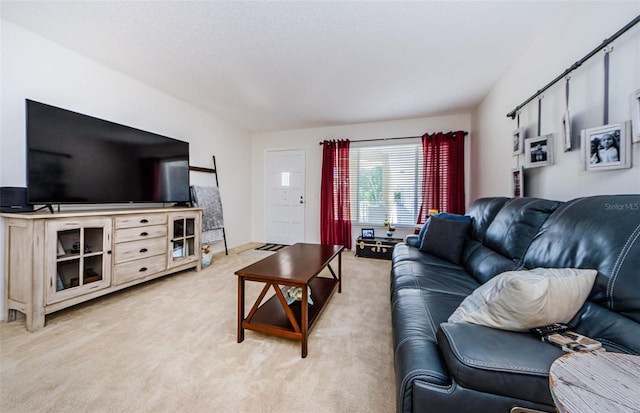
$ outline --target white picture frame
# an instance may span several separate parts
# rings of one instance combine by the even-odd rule
[[[525,148],[525,166],[528,168],[540,167],[553,165],[554,134],[546,134],[548,135],[543,135],[532,138],[525,139],[524,150]]]
[[[640,89],[635,91],[632,95],[631,100],[631,108],[632,136],[632,143],[640,142]]]
[[[587,129],[583,130],[581,134],[581,144],[585,169],[587,171],[598,171],[631,168],[631,122],[627,122],[611,124]]]
[[[512,197],[524,197],[524,168],[520,166],[511,170],[511,191]]]
[[[571,119],[569,111],[565,111],[562,117],[561,122],[561,128],[563,143],[564,152],[570,151],[572,147],[571,136]]]
[[[521,127],[513,131],[512,136],[512,155],[517,156],[523,152],[524,148],[524,144],[525,128]]]

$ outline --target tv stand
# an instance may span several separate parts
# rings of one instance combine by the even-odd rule
[[[42,212],[0,214],[5,220],[5,278],[7,282],[5,290],[5,321],[16,321],[18,311],[25,314],[27,331],[35,331],[45,326],[45,315],[109,293],[186,269],[201,270],[201,230],[202,208],[172,208],[64,211],[53,214]]]

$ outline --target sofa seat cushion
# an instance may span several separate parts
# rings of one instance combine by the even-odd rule
[[[473,292],[480,284],[466,273],[463,268],[448,261],[425,253],[419,253],[423,255],[415,260],[403,260],[392,263],[391,278],[391,290],[392,294],[398,290],[406,288],[413,288],[426,289],[445,292],[449,294],[454,294],[462,296],[461,300],[465,297]]]
[[[392,261],[395,262],[406,260],[416,260],[425,254],[419,250],[419,244],[417,244],[418,240],[416,235],[407,236],[406,242],[402,242],[395,245],[392,255]]]
[[[438,344],[450,374],[460,385],[473,390],[547,404],[553,407],[553,402],[549,389],[548,373],[550,367],[554,360],[565,353],[559,348],[541,341],[532,334],[511,332],[470,324],[442,323],[437,334]]]

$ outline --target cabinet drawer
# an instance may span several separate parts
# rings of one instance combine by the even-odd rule
[[[114,266],[115,272],[114,270],[115,285],[120,284],[151,275],[166,270],[166,255],[160,255],[156,256],[134,261],[118,264]]]
[[[118,243],[132,241],[134,241],[151,238],[162,237],[167,235],[167,229],[166,225],[155,225],[151,226],[139,227],[123,229],[119,229],[115,231],[115,242]]]
[[[143,240],[120,243],[115,245],[115,254],[114,258],[116,264],[133,260],[141,259],[161,254],[166,254],[167,248],[167,237],[159,237],[157,238],[143,239]]]
[[[116,229],[146,226],[158,225],[162,224],[166,224],[166,214],[141,214],[137,215],[129,215],[125,216],[117,217],[115,221],[116,223]]]

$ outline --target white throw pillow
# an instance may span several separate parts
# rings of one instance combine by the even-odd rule
[[[526,331],[531,328],[556,323],[567,323],[573,318],[588,297],[598,272],[590,269],[554,268],[537,268],[530,270],[504,272],[496,276],[478,288],[464,300],[447,321],[454,323],[466,322],[511,331]]]

